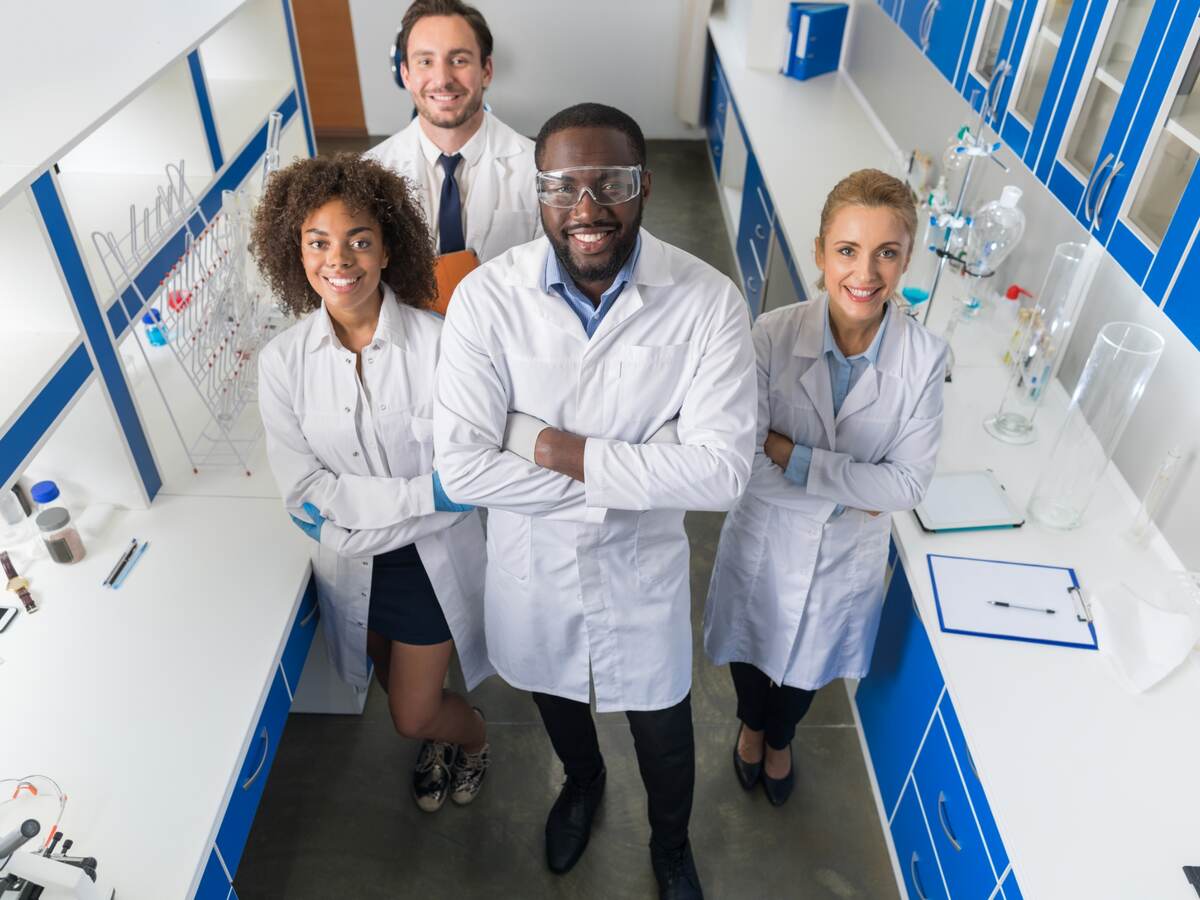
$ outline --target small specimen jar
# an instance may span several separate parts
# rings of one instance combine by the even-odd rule
[[[69,512],[64,507],[52,507],[39,513],[35,519],[51,559],[56,562],[66,564],[73,563],[83,558],[86,552],[78,532],[72,524]]]

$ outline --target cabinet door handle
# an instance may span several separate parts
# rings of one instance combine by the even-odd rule
[[[722,150],[722,145],[713,145],[712,150],[714,157],[720,157]]]
[[[917,894],[918,900],[929,900],[923,886],[918,870],[919,858],[914,850],[910,860],[910,874],[914,889]]]
[[[761,240],[766,238],[767,234],[765,227],[761,223],[755,225],[754,230],[754,236]]]
[[[947,838],[956,851],[961,851],[962,847],[953,830],[949,823],[948,816],[946,809],[946,800],[944,792],[939,792],[937,803],[938,818],[941,826]]]
[[[988,121],[994,121],[1004,81],[1011,73],[1011,68],[1008,60],[999,60],[995,67],[992,80],[989,85],[990,101],[986,103]]]
[[[969,748],[964,745],[968,763],[971,770],[977,780],[979,780],[979,775],[973,757]]]
[[[755,276],[751,275],[746,277],[747,290],[751,293],[756,293],[758,289],[758,280]]]
[[[726,103],[722,102],[718,104],[717,110],[718,116],[724,116],[726,112]]]
[[[1091,195],[1094,188],[1099,179],[1099,177],[1114,159],[1114,154],[1109,153],[1104,159],[1099,166],[1094,169],[1085,190],[1084,204],[1085,218],[1090,225],[1095,215],[1095,211],[1091,204]]]
[[[921,27],[919,31],[920,41],[922,52],[927,52],[929,48],[933,21],[939,6],[939,0],[928,0],[927,4],[922,17]]]
[[[319,602],[314,602],[313,608],[300,620],[299,627],[303,628],[307,627],[317,613],[319,606]]]
[[[248,790],[252,784],[261,773],[265,765],[269,751],[269,738],[266,726],[263,726],[259,737],[263,747],[262,756],[258,765],[254,771],[242,785],[242,790]]]
[[[1099,226],[1101,222],[1100,216],[1109,190],[1115,178],[1124,166],[1124,161],[1118,161],[1112,168],[1108,177],[1100,190],[1095,207],[1095,225]]]

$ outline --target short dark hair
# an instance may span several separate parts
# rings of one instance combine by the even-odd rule
[[[459,16],[465,19],[474,32],[480,49],[480,64],[484,63],[491,57],[493,49],[493,37],[485,19],[478,9],[458,0],[414,0],[404,14],[396,41],[400,59],[407,62],[407,44],[413,28],[420,19],[433,16]]]
[[[329,158],[302,159],[272,174],[254,214],[251,235],[251,251],[264,277],[285,310],[296,316],[320,307],[321,299],[309,282],[301,257],[301,227],[307,216],[333,199],[341,199],[353,212],[364,211],[378,222],[389,263],[382,273],[381,280],[392,288],[399,302],[426,309],[436,296],[433,244],[418,200],[402,176],[373,160],[349,153],[341,153]]]
[[[575,105],[562,110],[549,118],[541,128],[535,141],[535,164],[540,168],[547,140],[554,134],[567,129],[580,127],[609,128],[622,132],[627,138],[638,165],[645,166],[647,155],[645,138],[636,121],[626,113],[611,106],[589,102]]]

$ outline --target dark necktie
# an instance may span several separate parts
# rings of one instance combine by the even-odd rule
[[[462,220],[461,195],[454,174],[462,158],[461,153],[450,156],[441,154],[438,161],[444,172],[444,178],[440,195],[438,222],[439,232],[439,253],[444,254],[465,250]]]

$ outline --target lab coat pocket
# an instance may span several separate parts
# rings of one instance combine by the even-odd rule
[[[498,569],[521,583],[529,580],[531,558],[531,526],[529,517],[502,510],[491,510],[489,514],[486,541],[488,560],[494,562]]]
[[[687,576],[688,544],[686,538],[681,538],[675,524],[681,513],[663,510],[644,512],[639,515],[636,529],[635,550],[638,579],[642,585],[658,584],[667,580]]]
[[[433,467],[433,454],[434,450],[433,439],[433,419],[413,416],[411,420],[411,432],[414,442],[419,445],[420,473],[432,471]]]
[[[378,414],[378,424],[383,443],[383,447],[392,476],[410,478],[431,471],[433,467],[432,419],[413,415],[411,410],[400,411]]]
[[[656,346],[629,346],[622,349],[619,359],[618,409],[624,414],[639,419],[646,417],[658,423],[677,416],[695,365],[690,353],[691,343],[684,343]]]

